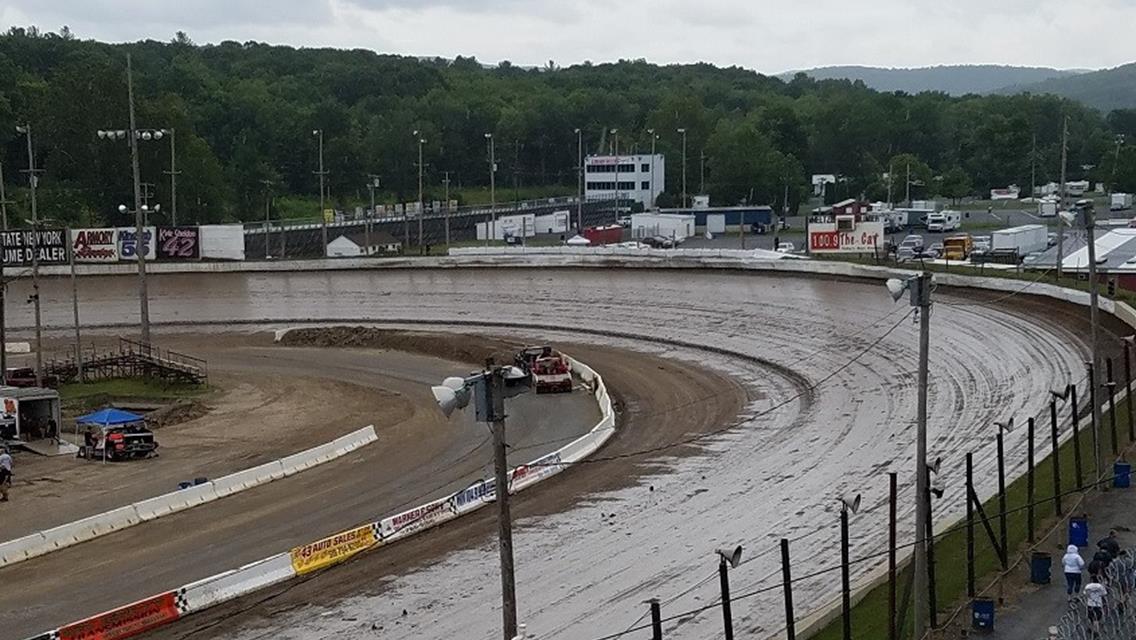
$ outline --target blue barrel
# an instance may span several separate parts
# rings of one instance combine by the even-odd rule
[[[1130,488],[1131,463],[1123,461],[1118,461],[1114,463],[1114,473],[1113,486],[1116,488]]]
[[[973,629],[983,631],[993,631],[995,618],[995,604],[993,599],[987,598],[977,598],[972,601],[972,625]]]
[[[1030,569],[1031,583],[1040,585],[1049,584],[1051,580],[1052,557],[1049,553],[1041,552],[1034,552],[1031,556]]]
[[[1082,516],[1074,516],[1069,518],[1068,531],[1068,544],[1086,548],[1089,544],[1089,530],[1087,518]]]

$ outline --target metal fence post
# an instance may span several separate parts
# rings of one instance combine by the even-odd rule
[[[784,598],[787,640],[795,640],[795,615],[793,602],[791,568],[790,562],[789,539],[782,538],[780,542]]]
[[[1035,461],[1034,456],[1035,422],[1034,417],[1029,417],[1027,425],[1027,538],[1030,543],[1035,542],[1035,507],[1034,503],[1035,481]],[[968,515],[968,523],[972,516]],[[970,509],[968,502],[968,514]]]

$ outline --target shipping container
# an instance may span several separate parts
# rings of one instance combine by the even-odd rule
[[[670,239],[681,241],[695,234],[695,216],[686,214],[648,214],[632,214],[631,219],[632,238],[638,239],[660,236]]]
[[[619,225],[608,225],[610,226],[593,227],[585,228],[582,234],[593,246],[621,243],[623,239],[623,228]]]

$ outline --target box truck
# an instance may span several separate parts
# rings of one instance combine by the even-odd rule
[[[1110,206],[1110,210],[1115,211],[1126,210],[1132,208],[1132,204],[1133,198],[1132,194],[1126,193],[1114,193],[1111,195]]]
[[[961,214],[957,211],[944,210],[943,211],[928,213],[926,221],[928,232],[950,232],[958,229],[961,224]]]
[[[1043,225],[1037,224],[1033,225],[1024,225],[992,232],[992,242],[991,251],[1006,253],[1013,251],[1020,258],[1032,253],[1043,251],[1048,248],[1048,228]]]

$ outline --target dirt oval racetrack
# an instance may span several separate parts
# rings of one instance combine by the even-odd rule
[[[776,540],[791,537],[799,576],[832,564],[838,496],[862,492],[865,506],[853,525],[854,556],[883,549],[887,471],[900,473],[902,504],[910,504],[915,406],[916,329],[903,302],[895,306],[879,283],[710,271],[523,269],[444,270],[159,276],[152,279],[151,318],[160,323],[371,321],[443,329],[469,325],[598,345],[579,354],[605,375],[623,406],[624,436],[589,463],[519,498],[517,548],[520,616],[540,638],[587,638],[620,632],[642,615],[646,598],[660,597],[672,613],[713,602],[714,547],[744,544],[747,562],[733,572],[735,594],[755,591],[777,580]],[[491,513],[479,515],[317,576],[198,615],[159,632],[157,637],[320,638],[348,635],[389,638],[494,637],[500,622]],[[1039,414],[1048,388],[1082,380],[1087,313],[1072,305],[1017,294],[990,306],[974,304],[993,295],[940,288],[932,318],[930,452],[944,458],[945,497],[936,504],[937,516],[950,519],[961,509],[961,459],[974,450],[983,495],[993,490],[992,421]],[[135,278],[85,278],[80,284],[84,323],[129,324],[136,320]],[[693,447],[620,457],[653,446],[652,431],[660,421],[680,421],[696,431],[729,426],[738,408],[744,416],[733,429]],[[736,627],[759,638],[780,628],[780,593],[774,590],[738,601],[734,607]],[[690,370],[688,393],[649,372],[625,368],[631,360],[605,354],[604,345],[645,352]],[[46,321],[61,328],[70,321],[69,284],[51,279],[43,288]],[[836,593],[835,580],[823,576],[798,586],[799,614],[820,607]],[[719,624],[713,610],[668,628],[667,638],[710,638]],[[705,406],[706,397],[735,396],[744,387],[745,406]],[[1007,450],[1020,451],[1023,432],[1008,435]],[[900,535],[911,536],[910,509],[905,509]],[[28,312],[22,309],[15,322],[28,326]],[[872,563],[860,563],[854,574],[870,572]]]

